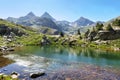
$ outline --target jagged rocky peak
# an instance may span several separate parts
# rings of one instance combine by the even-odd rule
[[[31,17],[35,17],[35,15],[32,11],[30,12],[25,16]]]
[[[81,19],[86,19],[88,18],[82,17],[78,18]]]
[[[40,17],[51,17],[49,13],[47,12],[46,12]]]
[[[47,12],[45,12],[41,17],[41,18],[45,18],[52,19],[54,21],[56,20]]]

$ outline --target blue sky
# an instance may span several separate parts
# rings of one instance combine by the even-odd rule
[[[110,19],[115,17],[120,16],[120,0],[0,0],[0,18],[6,18],[10,16],[13,17],[18,17],[23,16],[30,12],[31,10],[34,14],[35,12],[35,15],[40,16],[45,12],[47,12],[51,14],[55,19],[60,20],[64,20],[73,21],[77,19],[82,16],[90,19],[91,20],[96,21],[100,20],[102,21],[106,21]]]

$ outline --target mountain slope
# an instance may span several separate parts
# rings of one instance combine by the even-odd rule
[[[55,22],[48,18],[38,18],[34,20],[36,21],[33,23],[39,27],[48,27],[54,29],[60,30],[58,26],[57,26]]]
[[[66,21],[56,21],[56,25],[62,30],[64,31],[68,31],[70,27],[73,27],[71,26],[70,26],[70,22]]]
[[[32,32],[34,32],[34,29],[30,28],[31,27],[26,27],[16,24],[12,23],[2,19],[0,19],[0,34],[1,36],[6,35],[11,35],[9,34],[13,33],[17,36],[21,36],[26,35]]]

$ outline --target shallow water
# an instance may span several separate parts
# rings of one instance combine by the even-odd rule
[[[0,63],[1,66],[2,64],[2,69],[1,67],[0,71],[6,73],[6,74],[10,74],[12,71],[16,71],[20,73],[24,73],[21,77],[25,76],[24,74],[27,73],[43,71],[44,70],[48,72],[48,73],[52,71],[53,73],[55,70],[64,69],[78,69],[82,66],[86,65],[94,65],[104,67],[111,67],[115,69],[119,69],[120,71],[120,53],[118,52],[111,52],[98,50],[94,50],[89,48],[79,48],[61,47],[55,47],[51,46],[39,47],[35,46],[31,47],[32,46],[26,46],[28,47],[17,48],[16,51],[11,54],[2,56],[8,61],[12,60],[13,61],[5,64],[7,65],[5,65],[2,63]],[[8,70],[3,70],[6,69]],[[1,57],[0,59],[1,61]]]

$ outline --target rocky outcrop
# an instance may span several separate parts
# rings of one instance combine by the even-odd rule
[[[95,31],[91,32],[87,35],[86,39],[90,41],[101,40],[112,40],[119,39],[120,37],[120,30],[109,31],[105,31],[104,30],[97,32]]]
[[[106,40],[112,40],[119,39],[120,37],[120,30],[116,30],[114,31],[99,31],[95,37],[94,39],[97,40],[95,39]]]
[[[0,34],[1,36],[6,35],[10,35],[11,33],[11,32],[15,34],[16,36],[20,36],[25,35],[25,32],[20,30],[17,28],[11,28],[3,24],[0,24]]]

